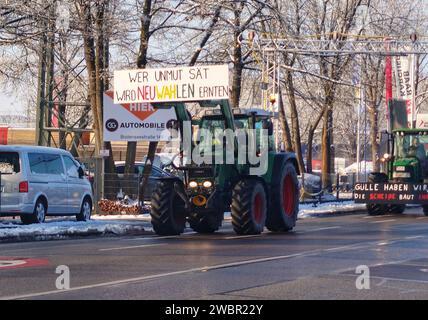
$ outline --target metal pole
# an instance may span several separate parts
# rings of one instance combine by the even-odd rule
[[[358,182],[361,180],[359,179],[360,173],[360,160],[361,162],[360,155],[361,151],[360,148],[360,131],[361,123],[360,119],[361,115],[361,108],[362,84],[361,79],[360,77],[359,92],[359,99],[357,115],[357,177],[356,182]]]

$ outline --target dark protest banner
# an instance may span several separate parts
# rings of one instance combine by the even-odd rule
[[[229,99],[229,71],[227,65],[210,65],[212,66],[183,67],[160,69],[142,69],[114,71],[114,103],[117,104],[166,102],[212,100]]]
[[[354,199],[356,203],[402,204],[428,204],[428,184],[391,183],[357,183],[354,188]]]

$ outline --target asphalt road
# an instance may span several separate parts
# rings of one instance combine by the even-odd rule
[[[180,237],[159,237],[155,236],[116,238],[100,238],[8,244],[0,244],[0,261],[12,258],[30,258],[46,262],[13,269],[0,266],[0,299],[216,299],[428,299],[428,217],[423,216],[419,208],[411,208],[403,215],[372,217],[361,215],[353,215],[300,220],[294,231],[286,234],[274,234],[266,232],[259,236],[236,236],[232,230],[230,222],[226,221],[220,233],[212,235],[199,235],[189,231]],[[70,271],[70,290],[57,290],[55,285],[58,275],[54,272],[59,265],[66,265]],[[356,286],[357,277],[356,268],[362,265],[368,266],[370,273],[370,290],[358,290]]]

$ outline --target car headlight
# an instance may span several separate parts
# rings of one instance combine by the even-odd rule
[[[189,182],[189,187],[192,188],[197,188],[198,187],[198,183],[196,181],[193,181]]]
[[[206,180],[208,181],[204,181],[203,183],[203,187],[206,188],[211,188],[213,184],[211,183],[213,182]]]

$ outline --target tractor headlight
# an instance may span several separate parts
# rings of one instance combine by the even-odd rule
[[[206,180],[208,181],[204,181],[203,183],[203,187],[206,188],[211,188],[213,184],[211,183],[213,182]]]
[[[193,181],[189,182],[189,187],[192,188],[197,188],[198,187],[198,183],[196,181]]]

